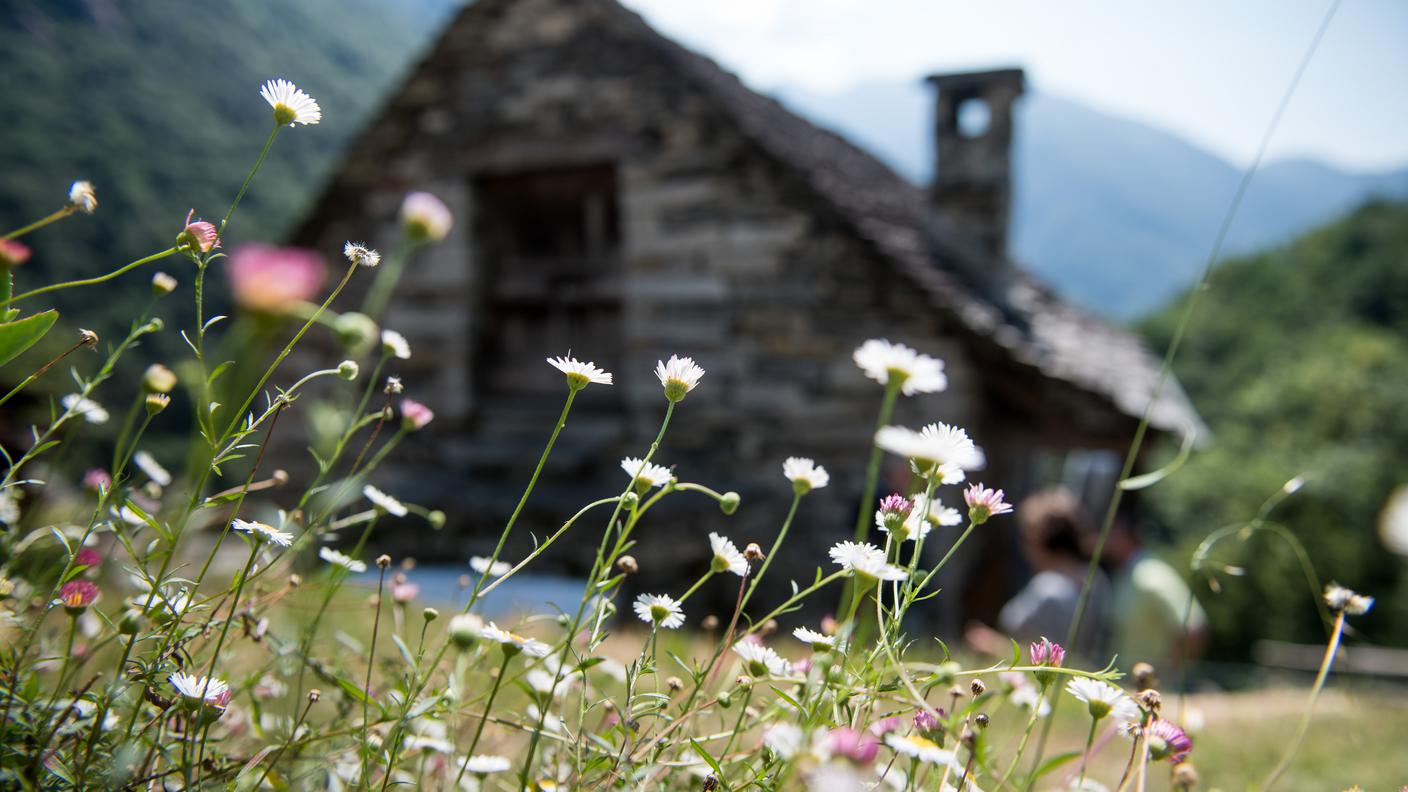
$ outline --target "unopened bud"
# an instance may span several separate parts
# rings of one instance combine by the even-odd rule
[[[282,486],[288,482],[290,477],[287,471],[283,469],[276,469],[271,473],[270,480],[276,486]]]
[[[717,700],[721,707],[727,709],[731,707],[732,703],[732,699],[731,694],[727,691],[722,691],[717,695]]]
[[[701,622],[701,628],[707,631],[717,630],[720,624],[719,618],[715,615],[709,614]]]
[[[970,683],[970,689],[973,696],[982,696],[986,691],[986,686],[981,679],[975,679]]]
[[[1172,780],[1174,785],[1186,789],[1190,789],[1197,786],[1200,780],[1199,775],[1194,765],[1190,762],[1185,761],[1174,765],[1172,772]]]
[[[723,494],[719,501],[719,505],[722,512],[727,515],[733,514],[739,506],[740,500],[740,495],[736,492],[730,491]]]
[[[442,529],[446,523],[446,514],[440,510],[433,510],[426,515],[426,519],[432,528],[436,530]]]
[[[170,396],[164,393],[152,393],[147,396],[145,400],[145,410],[149,416],[154,416],[165,410],[169,405],[171,400]]]
[[[720,782],[716,775],[710,774],[704,778],[702,785],[703,792],[714,792],[719,789]]]
[[[162,272],[158,272],[153,275],[151,283],[153,294],[159,296],[171,293],[177,288],[178,284],[177,280],[169,274]]]
[[[357,377],[359,373],[359,366],[355,361],[349,360],[344,360],[337,366],[337,375],[347,381],[354,381]]]
[[[423,610],[423,617],[426,622],[434,622],[440,615],[438,610],[432,607],[428,607]]]
[[[776,619],[770,619],[764,623],[760,631],[760,635],[767,636],[777,632],[780,626]]]
[[[745,558],[750,561],[762,561],[766,558],[759,543],[749,543],[746,547],[744,553]]]
[[[80,329],[79,334],[79,339],[81,344],[89,348],[93,348],[97,346],[100,340],[98,334],[92,330],[84,329]]]
[[[962,697],[968,693],[967,689],[960,685],[956,684],[949,689],[949,693],[952,698],[957,699]]]
[[[301,575],[294,573],[296,574],[290,574],[288,578],[288,586],[291,588],[296,588],[300,587],[302,583],[302,579]]]
[[[746,690],[751,688],[754,680],[749,675],[741,675],[736,678],[735,683],[739,688]]]
[[[970,728],[964,728],[961,733],[960,738],[961,742],[967,746],[971,746],[975,743],[977,736],[976,732]]]
[[[308,692],[308,701],[311,703],[315,703],[319,701],[321,697],[320,689],[314,688]]]
[[[974,717],[975,724],[981,728],[985,728],[990,724],[990,717],[985,713],[980,713]]]
[[[639,570],[638,562],[632,555],[623,555],[618,560],[616,564],[617,570],[624,574],[631,575],[636,574]]]
[[[387,554],[383,554],[378,556],[375,562],[378,567],[382,569],[386,569],[391,565],[392,561],[391,557]]]
[[[677,692],[683,688],[683,682],[678,676],[672,676],[667,679],[667,686],[672,693]]]

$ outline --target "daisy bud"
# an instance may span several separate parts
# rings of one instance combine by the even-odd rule
[[[970,688],[972,695],[976,697],[983,695],[986,691],[986,686],[981,679],[974,679],[971,683]]]
[[[667,686],[672,694],[681,690],[683,686],[682,680],[676,676],[670,676],[667,680]]]
[[[1054,643],[1043,637],[1040,641],[1031,643],[1029,649],[1032,664],[1039,666],[1062,667],[1065,657],[1065,649],[1058,644]],[[1039,671],[1034,674],[1038,682],[1044,685],[1050,682],[1053,677],[1051,673]]]
[[[337,370],[338,376],[347,381],[355,381],[359,373],[359,366],[355,361],[349,360],[344,360],[338,365]]]
[[[747,561],[763,561],[765,556],[759,544],[755,542],[748,544],[744,551],[744,556]]]
[[[954,684],[949,690],[950,697],[956,700],[964,696],[968,691],[960,685]]]
[[[969,728],[964,728],[960,735],[960,741],[966,746],[971,748],[977,739],[977,735],[975,731]]]
[[[380,340],[380,329],[375,321],[365,314],[357,312],[348,312],[339,316],[333,321],[332,328],[344,350],[350,355],[360,356],[371,350]]]
[[[618,571],[624,574],[631,575],[636,574],[639,570],[638,562],[632,555],[623,555],[618,560],[616,564]]]
[[[191,253],[207,253],[219,245],[217,228],[211,223],[207,221],[192,221],[194,209],[188,212],[184,227],[176,239],[176,247],[180,250]]]
[[[1004,491],[990,489],[979,483],[974,483],[964,491],[964,499],[969,508],[969,521],[976,525],[980,525],[986,522],[990,517],[1008,513],[1012,511],[1012,506],[1004,501]]]
[[[81,344],[89,348],[95,348],[98,344],[100,339],[97,333],[93,331],[85,329],[80,329],[79,335]]]
[[[484,626],[481,618],[474,614],[460,614],[451,618],[448,628],[449,637],[454,644],[463,651],[473,647],[480,638],[480,632]]]
[[[0,268],[8,269],[20,265],[29,259],[31,255],[31,249],[22,243],[12,240],[0,240]]]
[[[169,405],[171,400],[170,396],[164,393],[152,393],[145,397],[145,410],[149,416],[154,416],[165,410]]]
[[[975,724],[981,728],[985,728],[990,724],[990,717],[985,713],[980,713],[974,717]]]
[[[382,569],[386,569],[391,565],[392,561],[391,557],[387,554],[383,554],[378,556],[375,562],[378,567]]]
[[[417,431],[422,429],[434,419],[434,413],[428,407],[406,397],[402,402],[401,407],[403,428],[412,431]]]
[[[738,688],[745,690],[751,689],[754,680],[749,675],[741,675],[736,678],[735,683]]]
[[[711,773],[705,777],[702,783],[702,788],[703,792],[714,792],[719,789],[720,782],[717,776]]]
[[[315,703],[319,701],[321,697],[320,689],[312,688],[307,695],[309,703]]]
[[[404,388],[399,377],[388,377],[384,389],[384,393],[388,395],[397,395],[402,393]]]
[[[927,709],[921,709],[916,711],[913,717],[913,724],[915,729],[922,733],[927,733],[936,731],[939,727],[939,722],[935,715]]]
[[[1147,689],[1140,692],[1135,698],[1141,707],[1150,712],[1157,713],[1161,708],[1161,696],[1157,690],[1153,689]]]
[[[736,492],[730,491],[723,494],[719,501],[720,508],[723,513],[727,515],[734,514],[740,503],[740,495]]]
[[[707,631],[717,630],[720,624],[719,618],[715,615],[712,614],[705,617],[701,622],[701,628]]]
[[[153,275],[151,283],[153,294],[159,296],[171,293],[177,288],[178,284],[177,280],[169,274],[162,272],[158,272]]]
[[[71,186],[69,193],[69,204],[87,214],[93,214],[98,205],[94,189],[91,183],[87,181],[74,181]]]
[[[1190,762],[1186,761],[1182,761],[1174,766],[1172,772],[1172,781],[1175,786],[1185,789],[1190,789],[1197,786],[1200,781],[1199,775],[1194,765]]]
[[[158,363],[148,367],[144,373],[141,384],[146,393],[170,393],[177,384],[177,377],[170,369]]]
[[[1131,670],[1131,675],[1136,686],[1141,689],[1157,688],[1157,678],[1155,668],[1150,664],[1146,662],[1135,663]]]
[[[275,486],[281,486],[287,483],[290,477],[287,471],[282,469],[275,469],[271,474],[270,480],[272,481]]]
[[[404,198],[400,211],[401,226],[408,239],[415,243],[430,243],[442,241],[448,234],[453,224],[453,217],[450,211],[438,197],[426,192],[411,192]]]
[[[727,691],[721,691],[717,696],[717,700],[722,708],[727,709],[731,707],[732,699],[731,694]]]
[[[445,513],[440,510],[432,510],[426,516],[426,520],[432,529],[439,530],[444,527],[447,518]]]
[[[302,583],[302,579],[301,575],[295,573],[289,575],[287,583],[289,588],[296,588],[300,587]]]
[[[436,608],[428,607],[423,610],[423,619],[427,622],[433,622],[440,616],[439,612]]]
[[[767,636],[777,632],[780,626],[776,619],[769,619],[763,626],[759,632],[760,636]]]

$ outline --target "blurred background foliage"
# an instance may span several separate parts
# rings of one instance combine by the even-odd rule
[[[1197,307],[1192,328],[1174,367],[1213,432],[1212,442],[1179,472],[1148,492],[1155,517],[1179,543],[1183,560],[1212,529],[1252,519],[1263,502],[1293,476],[1304,476],[1305,486],[1274,510],[1270,519],[1287,527],[1306,547],[1319,575],[1377,596],[1376,608],[1355,625],[1369,643],[1408,646],[1408,562],[1386,549],[1383,533],[1408,529],[1379,522],[1391,492],[1408,479],[1408,204],[1370,203],[1344,219],[1281,248],[1220,265]],[[1214,556],[1245,571],[1243,575],[1219,575],[1220,594],[1202,587],[1213,630],[1212,658],[1245,658],[1256,639],[1273,638],[1309,643],[1323,641],[1325,633],[1296,560],[1286,543],[1272,534],[1258,533],[1244,545],[1227,544]],[[1143,322],[1142,328],[1157,349],[1168,343],[1184,305],[1181,299]]]

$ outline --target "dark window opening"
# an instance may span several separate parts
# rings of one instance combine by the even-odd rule
[[[617,373],[622,344],[620,236],[620,219],[615,166],[597,165],[492,176],[475,180],[476,234],[482,277],[476,372],[480,400],[485,403],[538,396],[562,396],[563,376],[543,362],[544,357],[571,354]]]

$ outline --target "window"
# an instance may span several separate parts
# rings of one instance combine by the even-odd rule
[[[621,311],[620,222],[615,169],[610,164],[482,177],[476,181],[476,237],[481,271],[481,296],[477,340],[476,382],[483,403],[541,395],[557,398],[562,392],[562,375],[543,363],[544,356],[571,353],[616,372],[622,344]]]

